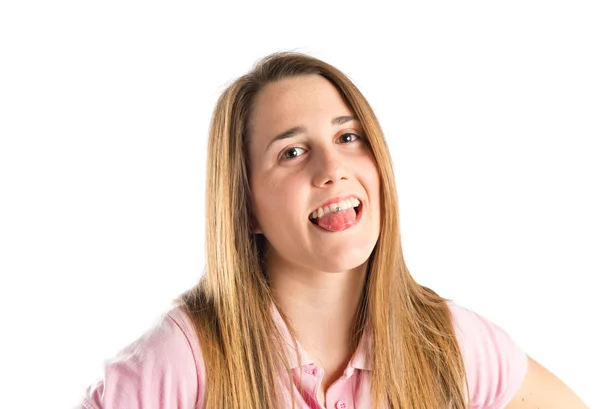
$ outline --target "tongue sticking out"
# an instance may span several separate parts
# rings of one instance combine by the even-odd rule
[[[353,207],[348,209],[339,211],[340,212],[331,212],[317,219],[316,222],[320,227],[329,231],[337,232],[345,229],[349,227],[355,223],[357,214]]]

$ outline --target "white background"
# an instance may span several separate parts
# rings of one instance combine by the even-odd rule
[[[227,83],[250,69],[254,62],[271,51],[296,49],[333,63],[354,80],[376,110],[392,152],[400,199],[401,229],[406,261],[416,280],[501,325],[531,355],[573,388],[592,407],[600,407],[598,308],[600,176],[600,13],[595,1],[407,2],[392,6],[370,2],[248,2],[202,5],[198,2],[70,1],[35,2],[14,0],[0,5],[0,368],[0,406],[7,408],[62,408],[74,405],[87,386],[102,374],[103,361],[138,336],[169,306],[172,299],[199,280],[204,264],[204,184],[207,131],[213,106]]]

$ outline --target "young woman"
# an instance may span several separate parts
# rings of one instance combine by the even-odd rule
[[[567,386],[522,351],[501,328],[416,283],[404,263],[399,232],[398,205],[389,151],[378,123],[366,99],[346,76],[330,65],[309,56],[295,53],[277,53],[262,60],[252,71],[233,82],[221,96],[214,112],[209,139],[206,202],[206,272],[197,286],[181,296],[177,304],[156,326],[107,365],[104,379],[89,387],[82,408],[254,408],[490,408],[582,408],[586,407]]]

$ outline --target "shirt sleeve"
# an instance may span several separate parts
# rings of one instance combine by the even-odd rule
[[[498,409],[503,408],[512,400],[524,380],[528,366],[528,359],[525,353],[510,337],[503,329],[476,313],[451,302],[449,306],[453,316],[455,330],[461,353],[464,361],[472,408],[477,409]]]
[[[171,311],[163,316],[157,325],[124,349],[113,359],[106,362],[103,379],[88,387],[83,400],[78,408],[83,409],[192,409],[196,407],[203,385],[204,368],[197,339],[191,325],[184,312],[178,308]]]

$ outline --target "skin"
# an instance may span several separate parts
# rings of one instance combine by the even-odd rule
[[[320,76],[312,75],[282,80],[265,86],[257,96],[251,118],[249,150],[250,164],[250,182],[256,233],[264,234],[268,242],[266,268],[274,294],[285,314],[292,322],[303,347],[326,371],[318,398],[323,403],[324,390],[340,377],[354,351],[351,336],[351,328],[365,280],[366,264],[380,233],[379,178],[375,163],[363,139],[364,133],[357,119],[331,124],[334,118],[354,115],[333,85]],[[309,220],[310,213],[331,197],[354,193],[362,202],[361,222],[342,232],[327,232],[313,225]],[[269,145],[276,135],[298,126],[306,127],[306,131],[285,139],[278,140]]]
[[[364,285],[367,261],[377,241],[380,230],[379,178],[375,162],[363,141],[364,133],[357,119],[332,125],[332,119],[353,114],[334,87],[321,76],[311,75],[282,80],[265,86],[256,97],[250,123],[249,157],[254,233],[264,235],[267,240],[266,268],[275,297],[294,326],[303,347],[326,371],[317,396],[322,406],[327,388],[340,377],[354,351],[351,335],[352,324]],[[587,407],[563,382],[529,356],[529,368],[522,386],[506,408],[511,409],[582,409]],[[334,233],[322,231],[311,224],[308,217],[315,208],[331,197],[349,193],[356,194],[363,204],[361,221],[350,229]],[[276,136],[297,126],[305,127],[305,131],[271,143]]]
[[[509,409],[590,409],[570,388],[551,372],[532,358],[528,357],[529,368],[523,383],[515,396],[505,408]]]

